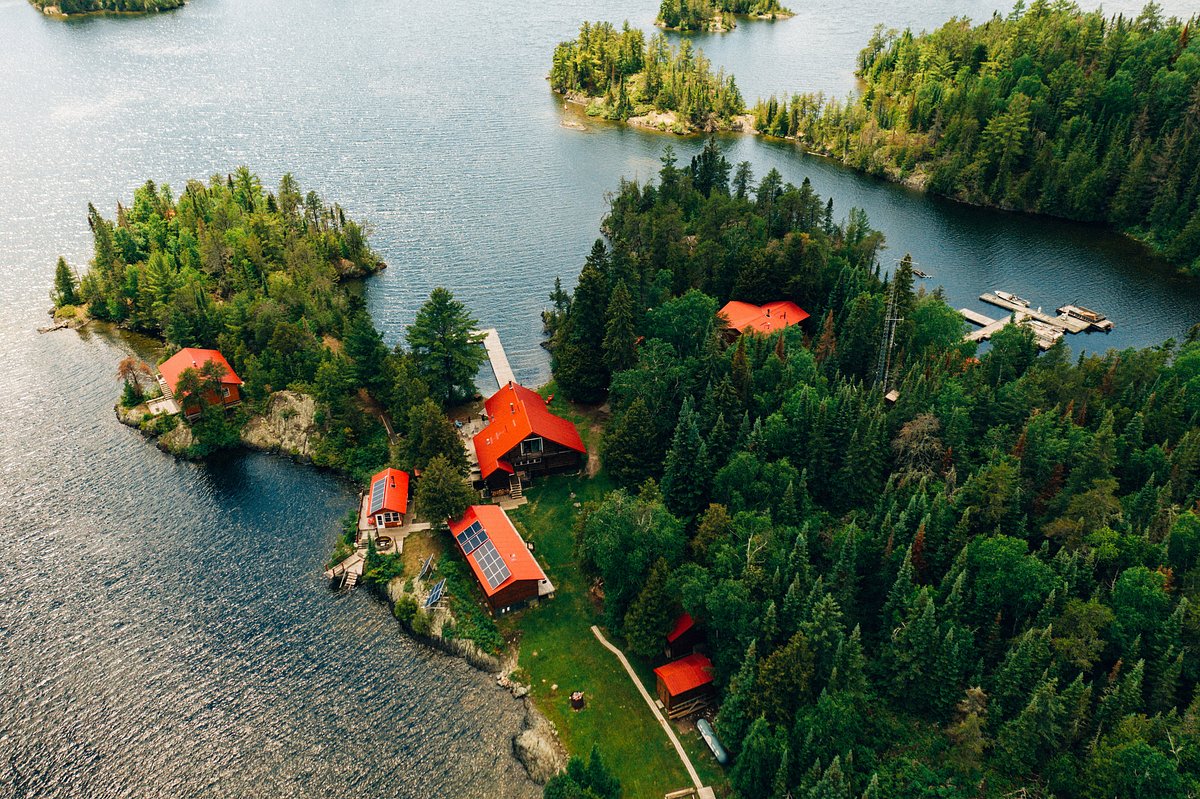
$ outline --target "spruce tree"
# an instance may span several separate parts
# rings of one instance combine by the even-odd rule
[[[701,439],[691,398],[687,397],[684,401],[675,430],[671,446],[666,455],[662,485],[663,494],[668,508],[679,517],[690,517],[699,512],[707,495],[707,478],[709,471],[703,440]]]
[[[635,653],[645,658],[650,659],[660,654],[663,648],[664,637],[669,630],[673,619],[672,600],[667,588],[670,571],[666,559],[659,558],[652,567],[641,590],[630,606],[624,620],[624,633],[630,649]]]
[[[51,298],[56,308],[75,305],[79,302],[78,291],[78,281],[64,258],[60,256],[57,262],[54,283],[54,289]]]
[[[444,288],[435,288],[429,299],[418,312],[415,320],[405,335],[418,373],[428,387],[430,395],[446,407],[470,397],[475,391],[474,378],[487,356],[480,344],[483,336],[475,332],[479,324],[468,312],[463,304],[455,300],[450,292]]]
[[[657,472],[656,466],[649,451],[648,440],[653,437],[654,423],[643,399],[638,396],[612,426],[604,442],[603,457],[608,472],[619,485],[628,488],[636,488]]]
[[[633,304],[624,281],[617,283],[612,292],[607,311],[607,319],[603,344],[604,361],[610,372],[615,373],[632,367],[636,361],[636,332],[634,326],[634,313]]]
[[[467,509],[477,498],[476,494],[465,482],[460,472],[442,455],[438,455],[429,462],[417,484],[415,495],[415,505],[417,513],[437,529],[443,528],[448,520],[456,520],[462,517]]]

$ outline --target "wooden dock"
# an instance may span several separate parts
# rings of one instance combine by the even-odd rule
[[[510,382],[516,383],[515,377],[496,329],[492,328],[475,332],[484,335],[483,344],[487,353],[495,378],[499,387],[503,387]]]
[[[1009,324],[1014,323],[1028,327],[1034,332],[1039,350],[1047,350],[1063,337],[1064,331],[1060,328],[1043,322],[1024,309],[1013,312],[1011,316],[994,320],[970,309],[959,309],[960,314],[968,321],[979,326],[979,330],[972,331],[965,336],[963,340],[976,342],[988,340],[997,332]]]
[[[1092,326],[1089,322],[1065,314],[1053,315],[1045,313],[1039,308],[1035,310],[1020,303],[1009,301],[989,292],[979,296],[981,301],[1000,307],[1012,312],[1019,313],[1039,322],[1074,334],[1084,332]]]

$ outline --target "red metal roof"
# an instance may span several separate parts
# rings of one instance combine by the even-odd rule
[[[482,477],[486,479],[498,469],[513,473],[513,467],[502,459],[524,440],[534,434],[560,445],[582,453],[586,451],[578,431],[572,423],[550,412],[544,399],[535,392],[517,384],[510,382],[485,401],[485,408],[490,423],[474,437],[473,441],[478,458]]]
[[[448,522],[451,533],[455,537],[474,522],[478,521],[511,573],[509,577],[494,588],[490,587],[475,556],[479,549],[465,556],[485,594],[490,597],[517,581],[524,580],[545,580],[546,575],[511,522],[503,509],[496,505],[477,505],[470,507],[460,520]]]
[[[720,314],[732,329],[744,332],[749,331],[768,334],[801,322],[809,318],[809,314],[793,302],[787,301],[772,302],[760,306],[738,301],[730,301],[721,309]]]
[[[673,629],[666,636],[668,642],[673,643],[682,635],[690,630],[694,627],[694,622],[690,614],[684,612],[676,621]]]
[[[176,393],[177,385],[180,377],[186,369],[199,369],[210,360],[224,367],[225,373],[221,380],[222,385],[240,385],[244,382],[239,378],[223,355],[218,350],[194,348],[184,348],[159,365],[158,369],[173,394]]]
[[[712,683],[712,664],[705,655],[694,653],[683,658],[659,667],[654,670],[655,675],[665,686],[672,697],[676,696]]]
[[[407,512],[409,496],[409,475],[404,471],[392,468],[387,468],[372,476],[369,491],[373,492],[376,483],[381,480],[385,480],[383,504],[375,513],[389,511],[403,514]]]

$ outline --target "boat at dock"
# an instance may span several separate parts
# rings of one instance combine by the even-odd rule
[[[995,296],[1008,303],[1021,306],[1026,308],[1030,307],[1030,301],[1012,293],[999,290],[992,292]]]
[[[1111,331],[1116,325],[1104,315],[1082,306],[1074,304],[1068,304],[1058,308],[1057,313],[1085,322],[1092,328],[1105,332]]]

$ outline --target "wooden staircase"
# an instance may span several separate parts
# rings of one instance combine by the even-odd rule
[[[509,491],[511,499],[518,499],[523,497],[523,487],[519,476],[515,474],[511,474],[509,477]]]

